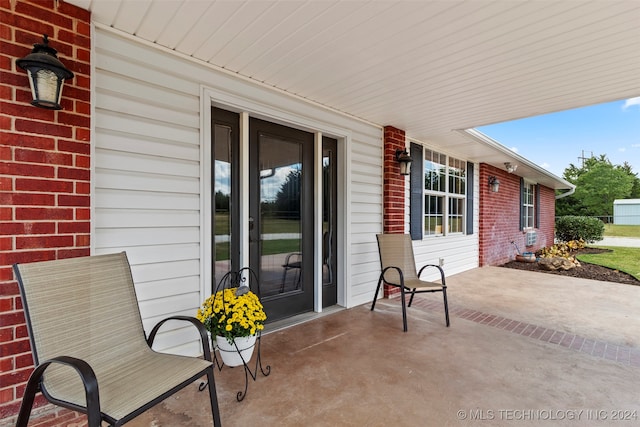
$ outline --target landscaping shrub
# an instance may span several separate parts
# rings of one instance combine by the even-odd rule
[[[574,240],[584,240],[585,242],[592,243],[599,240],[602,240],[604,232],[604,223],[600,220],[596,218],[583,216],[563,216],[556,219],[556,237],[559,241],[566,242]]]
[[[542,248],[536,252],[536,255],[541,258],[549,258],[560,257],[569,259],[573,261],[573,256],[574,252],[587,246],[584,240],[571,240],[571,241],[560,243],[555,244],[551,246]]]

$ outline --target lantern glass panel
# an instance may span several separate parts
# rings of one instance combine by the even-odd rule
[[[28,69],[30,83],[34,104],[48,108],[60,108],[59,104],[61,97],[63,81],[54,71],[39,68],[41,69]]]

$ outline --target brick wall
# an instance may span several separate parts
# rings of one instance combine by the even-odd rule
[[[397,149],[406,150],[406,139],[404,131],[387,125],[384,129],[384,167],[383,178],[384,182],[383,191],[384,215],[383,222],[383,229],[385,233],[405,233],[405,205],[406,199],[405,186],[407,182],[405,176],[400,175],[400,166],[395,157]]]
[[[0,418],[5,420],[17,413],[26,382],[33,368],[29,342],[19,292],[10,266],[15,263],[90,255],[90,16],[88,12],[58,0],[0,0],[0,38],[2,45],[0,56],[0,346]],[[50,45],[58,51],[58,57],[76,76],[65,84],[61,104],[64,110],[56,111],[30,106],[31,96],[26,72],[16,66],[15,61],[31,52],[34,43],[41,43],[43,34],[49,35]],[[67,421],[75,416],[66,412]],[[37,404],[42,405],[44,400],[38,399]],[[52,425],[39,423],[30,425]]]
[[[526,246],[526,234],[519,229],[520,217],[520,177],[486,164],[480,164],[480,171],[479,238],[480,242],[479,255],[479,266],[499,265],[514,259],[517,252],[515,246],[510,242],[514,241],[522,252],[534,252],[540,248],[553,244],[555,221],[555,190],[539,185],[540,195],[540,205],[535,207],[540,210],[540,221],[536,245]],[[494,176],[500,181],[499,192],[495,193],[490,190],[488,182],[490,176]]]
[[[553,245],[555,237],[555,190],[543,186],[539,186],[540,192],[540,222],[538,230],[538,239],[536,247],[535,245],[536,250],[540,248]]]
[[[384,127],[384,146],[383,199],[384,214],[383,217],[383,229],[384,233],[405,233],[405,207],[406,197],[405,186],[408,185],[406,177],[400,174],[400,166],[395,157],[397,149],[406,150],[406,140],[405,131],[396,128],[391,126]],[[399,288],[384,285],[384,296],[400,295]]]

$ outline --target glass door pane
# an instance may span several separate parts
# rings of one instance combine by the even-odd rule
[[[216,275],[223,275],[231,269],[230,249],[231,237],[231,220],[230,208],[231,186],[231,164],[230,141],[231,129],[225,126],[215,125],[215,132],[216,144],[215,149],[214,172],[214,255],[216,262],[215,275],[217,284],[219,277]]]
[[[337,188],[336,184],[337,180],[337,140],[323,136],[322,183],[323,195],[322,248],[322,306],[327,307],[337,304],[336,257],[337,247],[336,243],[337,213]]]
[[[239,244],[237,240],[239,225],[236,212],[238,212],[237,199],[238,166],[234,155],[237,151],[239,146],[239,114],[224,110],[213,108],[212,113],[212,153],[213,161],[212,186],[213,190],[212,213],[212,224],[213,234],[212,238],[213,272],[213,278],[212,289],[214,289],[219,280],[238,263],[239,249]]]
[[[250,122],[249,161],[250,187],[249,262],[253,270],[259,273],[260,296],[270,321],[313,310],[314,284],[314,225],[313,158],[314,136],[310,133],[257,119],[251,118]]]
[[[301,214],[302,147],[300,143],[288,141],[268,135],[260,135],[259,148],[261,154],[260,165],[260,209],[261,233],[260,237],[262,258],[261,263],[262,291],[264,296],[268,296],[300,291],[304,284],[302,280],[302,260],[303,256],[302,239]]]

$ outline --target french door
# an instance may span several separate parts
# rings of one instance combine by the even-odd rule
[[[249,204],[249,256],[251,268],[259,274],[262,301],[268,316],[272,318],[281,318],[313,310],[314,285],[313,272],[314,235],[313,230],[313,208],[314,204],[313,181],[313,158],[314,134],[257,119],[251,119],[249,145]]]
[[[238,113],[212,108],[213,162],[213,197],[215,209],[213,215],[213,288],[223,275],[232,270],[237,270],[246,265],[239,265],[241,247],[240,236],[241,199],[238,184],[241,172],[249,179],[248,231],[248,253],[249,265],[258,277],[259,286],[252,290],[259,293],[270,321],[314,310],[314,260],[322,258],[322,306],[335,305],[337,298],[335,253],[336,195],[336,140],[323,137],[322,174],[317,179],[322,179],[322,243],[317,245],[314,229],[314,205],[319,195],[314,195],[314,134],[254,118],[249,119],[248,171],[240,171],[239,150],[240,119]],[[321,254],[314,251],[316,246],[322,247]]]

